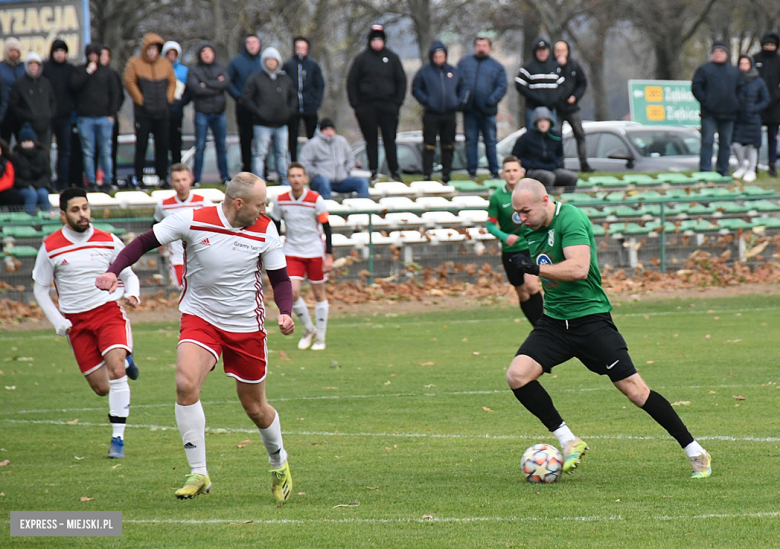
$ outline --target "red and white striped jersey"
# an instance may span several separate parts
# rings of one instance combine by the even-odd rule
[[[95,285],[96,278],[105,273],[124,246],[120,239],[110,233],[91,227],[83,233],[77,233],[66,226],[44,239],[38,254],[33,272],[34,282],[47,286],[54,282],[59,299],[59,310],[63,313],[80,313],[89,311],[108,302],[117,300],[123,295],[139,297],[140,285],[137,277],[129,266],[120,273],[120,288],[112,294],[99,289]]]
[[[156,238],[163,245],[179,239],[183,242],[185,260],[182,291],[179,307],[181,312],[198,316],[224,331],[244,333],[264,331],[265,310],[263,299],[261,271],[264,266],[268,271],[287,267],[281,241],[275,226],[268,216],[261,216],[252,227],[234,228],[229,224],[220,206],[205,207],[197,210],[189,209],[168,217],[153,227]]]
[[[191,192],[188,198],[184,201],[179,200],[177,194],[162,200],[156,205],[154,216],[154,220],[159,223],[168,216],[175,214],[185,209],[198,209],[202,207],[214,205],[211,200],[198,194]],[[178,241],[173,241],[168,246],[170,257],[170,263],[173,265],[184,265],[182,242]]]
[[[318,193],[305,188],[303,194],[297,199],[293,197],[292,190],[276,197],[273,202],[273,207],[269,215],[277,221],[285,220],[285,242],[284,249],[285,255],[306,258],[323,257],[325,249],[320,224],[328,221],[328,213],[324,200]]]

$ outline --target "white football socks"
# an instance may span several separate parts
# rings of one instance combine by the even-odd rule
[[[118,437],[123,440],[126,425],[125,421],[129,415],[129,411],[131,395],[127,375],[115,380],[109,380],[110,388],[108,396],[109,410],[109,414],[113,431],[112,437]],[[115,422],[112,418],[122,418]]]
[[[192,473],[207,475],[206,460],[205,431],[206,419],[200,400],[194,404],[187,406],[175,404],[175,414],[177,425],[179,429],[184,447],[186,456]]]
[[[575,436],[564,421],[560,427],[553,432],[554,436],[558,439],[559,443],[561,446],[561,451],[563,451],[563,448],[566,443],[576,440]]]
[[[299,297],[293,305],[293,310],[296,315],[300,319],[304,326],[305,330],[310,332],[314,330],[314,326],[310,317],[307,306],[303,298]]]
[[[684,449],[686,456],[690,458],[704,454],[705,450],[698,442],[694,440],[694,441],[687,445]]]
[[[260,434],[269,456],[269,461],[272,468],[277,469],[283,466],[287,460],[287,454],[283,446],[282,434],[280,424],[279,416],[277,412],[272,424],[266,429],[259,428]]]
[[[326,300],[321,302],[316,302],[315,307],[315,314],[317,329],[317,334],[316,339],[324,343],[326,334],[329,309],[329,302]]]

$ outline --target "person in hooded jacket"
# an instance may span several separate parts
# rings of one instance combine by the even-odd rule
[[[173,41],[168,41],[163,45],[162,54],[171,64],[177,81],[174,99],[169,108],[169,145],[171,165],[181,163],[182,137],[182,128],[184,113],[184,107],[191,102],[192,98],[190,91],[187,85],[189,68],[180,61],[182,53],[180,43]]]
[[[318,114],[324,93],[325,83],[319,64],[309,57],[310,44],[308,39],[302,36],[293,38],[294,56],[284,64],[282,68],[294,82],[298,97],[298,111],[292,115],[288,127],[288,136],[289,150],[291,161],[297,161],[297,141],[299,133],[300,124],[303,120],[308,140],[312,138],[317,128]]]
[[[36,215],[36,206],[43,211],[48,211],[52,208],[48,198],[51,186],[51,170],[49,153],[36,139],[36,134],[29,123],[25,123],[19,132],[18,143],[14,149],[13,163],[15,170],[15,187],[20,193],[24,200],[25,211],[30,215]]]
[[[20,210],[24,203],[24,199],[19,191],[15,186],[15,170],[13,164],[13,154],[9,144],[0,138],[0,209],[5,209],[13,211]]]
[[[14,84],[17,80],[25,75],[25,68],[24,64],[21,60],[21,43],[15,38],[7,38],[3,43],[3,59],[0,63],[0,137],[8,143],[11,138],[18,130],[20,126],[19,122],[14,119],[13,113],[9,111],[8,106],[9,95]]]
[[[552,121],[556,123],[556,114],[555,109],[561,94],[559,87],[564,83],[565,79],[561,72],[558,60],[552,55],[550,42],[544,38],[537,38],[534,43],[532,57],[524,66],[520,68],[515,80],[516,89],[525,99],[525,113],[526,127],[530,127],[534,110],[541,106],[548,107],[553,117]]]
[[[497,134],[496,115],[498,111],[498,104],[505,95],[507,88],[507,77],[504,67],[490,56],[492,49],[492,41],[487,36],[477,36],[474,41],[474,55],[465,56],[457,63],[461,81],[460,92],[460,102],[464,115],[464,132],[466,141],[467,167],[471,179],[477,179],[479,134],[481,133],[484,141],[491,178],[495,179],[499,178],[499,167],[496,148],[497,142]]]
[[[56,113],[56,102],[53,89],[48,79],[42,77],[42,65],[41,58],[35,52],[30,52],[27,56],[25,62],[25,75],[15,82],[9,97],[9,107],[16,121],[22,125],[26,123],[31,126],[38,138],[37,142],[43,146],[48,153],[51,142],[51,125]],[[16,141],[20,141],[18,134]]]
[[[70,80],[70,87],[76,95],[77,122],[82,153],[84,171],[87,179],[88,187],[92,191],[96,190],[97,179],[94,159],[97,157],[104,176],[103,182],[105,186],[112,185],[114,178],[114,167],[112,161],[112,144],[113,128],[116,123],[115,115],[118,110],[122,91],[110,69],[100,63],[102,45],[93,43],[85,47],[86,63],[76,68]]]
[[[214,47],[210,42],[205,42],[199,47],[197,65],[191,68],[188,75],[187,86],[194,99],[195,112],[196,148],[194,171],[194,181],[199,182],[202,176],[204,151],[209,128],[213,132],[217,156],[217,161],[222,181],[226,184],[231,180],[228,173],[226,140],[227,128],[225,112],[226,102],[226,92],[230,84],[230,80],[225,67],[216,61],[216,55]]]
[[[160,36],[154,33],[146,33],[142,41],[140,55],[132,57],[126,64],[124,75],[124,84],[134,103],[135,132],[136,136],[134,166],[135,175],[131,178],[130,185],[134,187],[143,186],[143,173],[149,136],[153,134],[155,142],[155,171],[162,186],[166,186],[168,169],[169,125],[169,106],[174,100],[177,80],[170,62],[160,55],[164,41]]]
[[[732,176],[736,179],[742,178],[745,182],[753,182],[756,178],[756,169],[759,149],[762,141],[761,128],[761,113],[769,105],[770,99],[766,84],[753,64],[752,58],[747,55],[741,55],[738,62],[738,68],[743,74],[745,84],[739,90],[739,98],[740,108],[735,121],[732,139],[732,147],[738,161],[738,168]]]
[[[526,170],[526,177],[540,181],[549,191],[556,187],[563,187],[570,190],[576,186],[578,179],[577,173],[563,168],[563,142],[561,133],[554,128],[555,122],[552,114],[547,107],[537,107],[531,117],[531,127],[516,140],[512,154],[521,160],[521,164]]]
[[[251,76],[263,68],[260,60],[261,40],[259,36],[254,34],[248,34],[242,40],[241,52],[231,60],[228,66],[228,75],[230,80],[229,93],[236,103],[235,113],[239,136],[241,152],[242,172],[251,172],[253,152],[252,145],[254,130],[253,117],[251,112],[244,105],[243,95],[245,86]]]
[[[246,84],[242,96],[244,107],[252,114],[254,130],[253,173],[261,178],[265,177],[265,161],[272,139],[275,152],[276,168],[280,184],[286,183],[287,170],[288,122],[293,113],[297,110],[297,96],[293,82],[281,68],[281,56],[276,48],[266,48],[261,55],[262,70],[252,75]]]
[[[52,43],[50,50],[50,57],[43,65],[43,76],[49,80],[55,95],[56,105],[56,113],[52,120],[51,131],[52,135],[57,141],[57,190],[63,190],[69,186],[69,167],[71,152],[71,146],[74,104],[72,91],[69,86],[71,77],[75,68],[68,60],[68,46],[62,39],[55,39]]]
[[[457,68],[447,64],[448,49],[440,40],[434,40],[429,51],[430,64],[423,66],[415,75],[412,86],[412,94],[424,108],[423,121],[423,173],[426,180],[431,179],[438,134],[441,148],[442,182],[447,183],[450,178],[455,145],[457,121],[457,112],[459,104],[459,73]]]
[[[560,73],[565,80],[559,86],[559,98],[555,106],[559,124],[562,128],[563,122],[568,122],[577,144],[577,148],[580,165],[580,172],[594,172],[588,162],[586,140],[582,124],[579,104],[585,92],[587,85],[587,79],[583,70],[577,61],[570,57],[570,46],[566,41],[560,40],[554,44],[553,53],[560,69]]]
[[[400,109],[405,97],[407,80],[399,57],[386,47],[386,35],[383,26],[377,24],[372,26],[368,36],[368,47],[354,59],[348,74],[347,87],[349,104],[353,109],[365,141],[369,167],[374,181],[378,170],[378,129],[381,130],[387,164],[393,180],[402,181],[397,157],[396,136]]]
[[[780,45],[780,34],[776,31],[768,31],[761,39],[762,50],[753,56],[754,65],[767,86],[770,99],[769,104],[761,114],[762,124],[767,127],[768,143],[768,174],[773,177],[777,177],[778,139],[778,129],[780,125],[780,54],[777,49]]]

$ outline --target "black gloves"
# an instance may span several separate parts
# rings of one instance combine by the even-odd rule
[[[516,269],[526,274],[537,276],[539,276],[539,266],[531,260],[531,258],[522,253],[518,253],[513,255],[510,261]]]

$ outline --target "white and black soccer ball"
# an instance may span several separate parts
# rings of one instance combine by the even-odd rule
[[[559,480],[563,470],[563,459],[562,455],[558,449],[548,444],[536,444],[525,451],[521,460],[521,468],[524,476],[529,483],[554,483]]]

